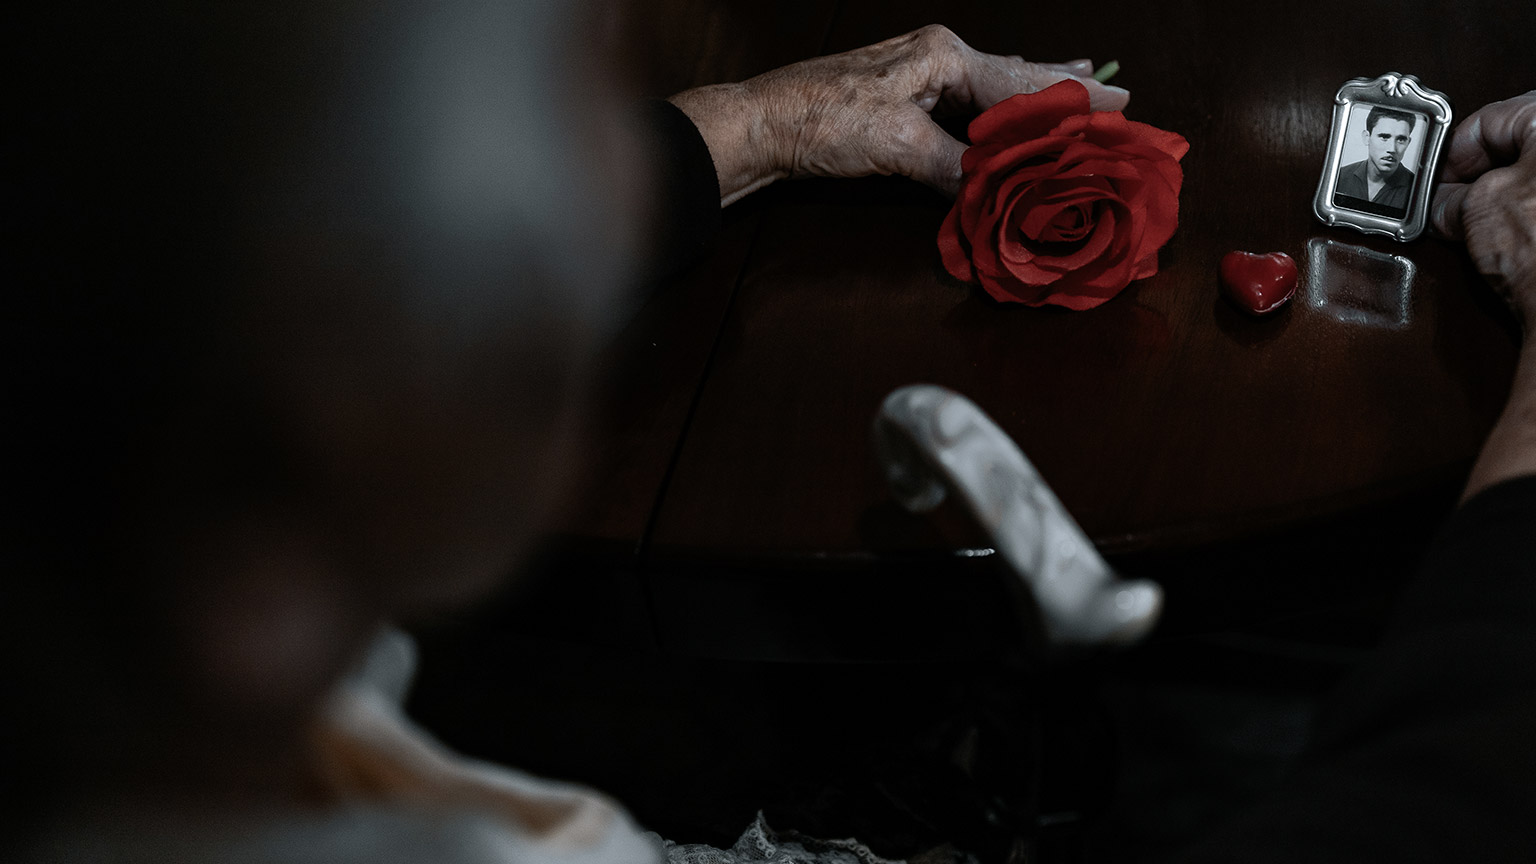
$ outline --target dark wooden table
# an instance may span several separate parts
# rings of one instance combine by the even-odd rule
[[[803,58],[852,48],[940,21],[980,50],[1044,60],[1119,59],[1131,118],[1181,133],[1189,140],[1179,230],[1161,254],[1161,270],[1094,311],[1076,313],[1002,306],[942,273],[934,238],[948,202],[903,178],[779,183],[728,210],[715,254],[653,296],[616,341],[587,495],[562,529],[585,570],[639,581],[665,643],[681,632],[719,650],[755,638],[775,657],[783,640],[738,621],[709,623],[708,610],[746,609],[798,631],[822,633],[850,615],[881,616],[879,601],[906,579],[933,616],[989,615],[990,601],[947,595],[923,569],[986,542],[956,511],[915,518],[892,505],[875,468],[867,427],[887,392],[913,382],[938,383],[967,395],[1013,435],[1091,537],[1113,556],[1175,553],[1356,515],[1424,495],[1445,504],[1502,407],[1518,336],[1458,246],[1427,237],[1406,245],[1320,225],[1311,212],[1337,87],[1349,78],[1406,72],[1448,95],[1458,115],[1536,84],[1536,6],[1477,0],[1453,3],[1228,3],[1215,0],[1095,4],[801,0],[781,3],[675,0],[636,13],[642,91],[654,95],[743,77]],[[1301,288],[1287,310],[1264,320],[1247,319],[1217,296],[1216,262],[1227,250],[1286,251],[1302,266]],[[911,629],[895,624],[880,637],[853,640],[869,651],[899,650]],[[1413,275],[1403,284],[1369,254],[1406,258]],[[780,585],[796,601],[767,599],[762,584]]]

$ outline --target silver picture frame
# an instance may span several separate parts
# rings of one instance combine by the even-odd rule
[[[1338,89],[1334,102],[1332,128],[1323,169],[1314,200],[1315,216],[1329,226],[1346,226],[1364,233],[1384,235],[1405,243],[1418,237],[1425,228],[1434,179],[1453,115],[1446,95],[1425,87],[1414,76],[1389,73],[1376,78],[1351,79]]]

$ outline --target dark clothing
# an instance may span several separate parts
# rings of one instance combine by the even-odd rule
[[[1536,861],[1536,709],[1536,477],[1523,477],[1488,489],[1459,509],[1435,541],[1384,642],[1343,683],[1318,721],[1309,752],[1278,794],[1178,860],[1184,864],[1201,862]]]
[[[710,250],[721,223],[720,190],[715,168],[706,143],[693,123],[682,110],[663,99],[644,101],[639,107],[642,137],[649,148],[656,181],[652,209],[656,218],[650,222],[649,257],[643,265],[642,281],[651,282],[673,273],[703,256]]]
[[[1336,200],[1341,197],[1355,199],[1375,205],[1369,212],[1379,212],[1379,207],[1406,212],[1411,196],[1416,175],[1400,163],[1386,179],[1374,198],[1369,196],[1367,176],[1369,160],[1362,160],[1340,169],[1335,192],[1335,205],[1349,207],[1349,203]]]

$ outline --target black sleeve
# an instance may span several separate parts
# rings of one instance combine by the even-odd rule
[[[720,192],[715,167],[704,139],[687,115],[668,101],[657,99],[644,101],[638,107],[639,125],[654,173],[653,199],[651,203],[647,260],[641,265],[644,281],[653,282],[674,274],[705,255],[711,248],[720,226]]]
[[[1183,862],[1499,862],[1536,861],[1536,477],[1524,477],[1487,489],[1458,510],[1437,538],[1384,643],[1344,683],[1318,721],[1311,750],[1274,798],[1176,860]]]

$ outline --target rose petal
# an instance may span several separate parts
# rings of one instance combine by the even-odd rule
[[[1077,115],[1065,119],[1053,130],[1056,135],[1090,140],[1107,149],[1114,149],[1127,144],[1136,143],[1138,139],[1127,129],[1128,122],[1119,111]]]
[[[1017,219],[1014,229],[1021,239],[1048,242],[1043,234],[1061,215],[1064,209],[1072,209],[1076,212],[1082,213],[1075,208],[1067,208],[1060,205],[1036,205],[1023,209],[1023,217]]]
[[[1190,145],[1184,137],[1176,133],[1160,129],[1151,125],[1134,121],[1127,121],[1128,125],[1134,127],[1141,143],[1154,147],[1161,151],[1176,161],[1180,160],[1187,154]]]
[[[989,275],[999,278],[1011,278],[1025,285],[1045,285],[1060,279],[1064,271],[1045,266],[1046,260],[1039,256],[1030,248],[1019,240],[1016,230],[1010,230],[1006,219],[1001,225],[998,236],[994,238],[998,252],[999,270]]]
[[[1034,285],[1044,285],[1059,280],[1063,274],[1061,270],[1047,267],[1044,260],[1014,236],[1004,237],[1000,236],[996,239],[1000,268],[989,275],[999,278],[1009,277],[1023,284]],[[1006,223],[1003,232],[1011,235],[1015,233],[1006,229]]]
[[[969,181],[992,182],[1003,172],[1017,170],[1032,160],[1045,160],[1054,164],[1060,151],[1072,143],[1073,139],[1047,135],[1043,135],[1030,139],[967,148],[962,154],[962,169]]]
[[[1108,295],[1119,289],[1107,290],[1102,286],[1119,278],[1129,280],[1124,274],[1117,277],[1116,271],[1124,269],[1126,256],[1120,234],[1126,230],[1123,218],[1118,209],[1106,205],[1101,212],[1095,227],[1095,233],[1085,245],[1091,244],[1100,251],[1089,260],[1081,262],[1071,273],[1071,279],[1063,281],[1059,288],[1065,289],[1069,285],[1074,292],[1098,295]]]
[[[1096,203],[1103,198],[1115,196],[1109,183],[1099,180],[1075,188],[1070,184],[1063,184],[1053,178],[1036,183],[1010,199],[1003,219],[1010,233],[999,234],[1000,238],[1009,242],[1039,241],[1056,242],[1042,236],[1042,231],[1064,208],[1081,207],[1087,215],[1089,224],[1093,221]]]
[[[1054,209],[1055,205],[1078,203],[1086,203],[1101,197],[1115,194],[1110,180],[1102,178],[1089,178],[1065,181],[1055,177],[1041,178],[1026,177],[1022,178],[1011,178],[1002,185],[994,202],[999,211],[994,218],[989,213],[987,218],[1014,219],[1016,215],[1021,219],[1026,212],[1041,206]],[[1031,237],[1035,234],[1035,230],[1026,230]],[[1014,225],[1022,225],[1016,219]]]
[[[1100,210],[1096,215],[1091,234],[1082,246],[1066,255],[1043,253],[1020,242],[1006,242],[999,240],[999,256],[1007,271],[1026,284],[1049,285],[1100,258],[1113,241],[1115,233],[1115,218],[1112,210]]]
[[[1024,238],[1037,238],[1040,230],[1062,207],[1075,206],[1091,207],[1101,200],[1115,196],[1115,190],[1108,182],[1097,178],[1067,184],[1053,178],[1038,182],[1009,201],[1005,218]]]
[[[1044,202],[1073,200],[1079,196],[1085,199],[1117,195],[1117,183],[1109,178],[1098,177],[1068,178],[1051,177],[1038,180],[1032,186],[1029,191],[1030,200]]]
[[[1063,161],[1058,170],[1051,177],[1067,180],[1101,178],[1108,180],[1133,178],[1141,176],[1142,171],[1139,163],[1111,156],[1070,162]]]
[[[1001,301],[1084,309],[1100,305],[1134,280],[1157,273],[1157,252],[1176,232],[1183,173],[1177,162],[1188,152],[1188,143],[1179,135],[1125,119],[1119,112],[1088,113],[1086,90],[1075,82],[1064,82],[1041,92],[1005,100],[971,123],[972,146],[962,156],[962,187],[940,230],[939,245],[945,269],[957,277],[979,281],[988,294]]]
[[[1132,254],[1140,249],[1145,219],[1128,218],[1122,231],[1099,261],[1104,266],[1100,272],[1084,279],[1082,283],[1084,288],[1102,291],[1117,292],[1127,286],[1131,280],[1134,266],[1139,257]]]
[[[1059,124],[1075,115],[1084,115],[1090,110],[1090,99],[1086,87],[1078,82],[1068,79],[1031,94],[1018,94],[995,104],[971,122],[968,128],[968,136],[973,144],[984,144],[995,140],[1010,141],[1032,140],[1047,135]]]
[[[965,151],[962,157],[962,168],[965,173],[964,185],[975,187],[994,186],[1018,171],[1030,171],[1046,175],[1054,173],[1059,153],[1072,142],[1051,137],[1045,137],[1007,147],[985,150],[973,147]],[[976,154],[966,166],[967,158],[972,152]]]
[[[1149,171],[1134,181],[1121,181],[1116,185],[1123,198],[1144,215],[1146,231],[1141,240],[1142,250],[1161,248],[1169,240],[1176,229],[1178,220],[1178,191],[1182,175],[1174,165],[1176,181],[1170,184],[1164,171]]]
[[[959,198],[967,202],[963,205],[961,226],[967,236],[978,237],[990,232],[994,220],[1000,217],[1003,206],[1016,194],[1019,187],[1049,176],[1055,169],[1051,160],[1040,164],[1027,164],[1011,169],[1004,167],[997,168],[991,178],[963,185]],[[962,206],[957,200],[957,207]]]
[[[1144,170],[1150,166],[1168,166],[1177,167],[1178,161],[1159,148],[1137,142],[1129,142],[1116,147],[1113,151],[1120,159],[1133,162],[1141,166]]]
[[[1086,236],[1094,220],[1093,201],[1104,195],[1100,193],[1092,197],[1084,196],[1072,200],[1040,202],[1024,209],[1022,217],[1017,220],[1017,230],[1023,238],[1052,243],[1071,242]],[[1068,237],[1061,232],[1073,235]]]
[[[1032,166],[1007,176],[992,192],[987,205],[980,215],[986,218],[1000,218],[1003,211],[1019,196],[1032,193],[1025,190],[1038,182],[1049,181],[1054,165]]]
[[[1147,124],[1126,120],[1121,112],[1111,111],[1074,116],[1063,120],[1054,133],[1060,135],[1082,135],[1106,148],[1117,149],[1130,144],[1146,146],[1176,160],[1181,159],[1188,151],[1188,141],[1179,135]]]
[[[959,208],[951,208],[941,224],[937,240],[943,265],[952,276],[963,281],[972,282],[976,280],[976,274],[968,244],[959,229]]]
[[[1095,224],[1091,210],[1083,204],[1071,204],[1062,208],[1039,233],[1039,238],[1045,242],[1068,243],[1080,241],[1088,236]]]
[[[1113,242],[1116,232],[1118,221],[1116,211],[1111,200],[1107,199],[1098,203],[1091,235],[1083,245],[1068,255],[1052,258],[1046,266],[1059,267],[1068,270],[1079,270],[1091,262],[1100,259]]]
[[[1165,245],[1171,239],[1177,228],[1178,218],[1177,198],[1173,195],[1149,195],[1147,198],[1145,228],[1139,250],[1144,253],[1153,253]]]

